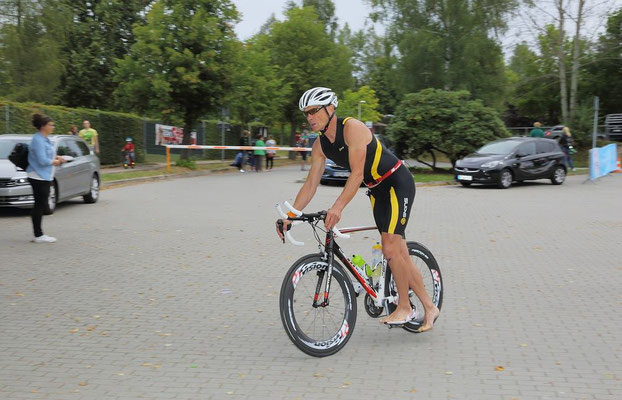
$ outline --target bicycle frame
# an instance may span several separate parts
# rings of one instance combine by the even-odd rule
[[[382,256],[382,271],[378,285],[378,292],[374,288],[370,286],[365,277],[365,272],[351,263],[335,240],[335,234],[331,231],[327,231],[324,247],[324,256],[328,264],[328,274],[325,286],[323,302],[318,304],[320,287],[325,272],[319,273],[319,277],[314,296],[313,308],[326,307],[329,303],[328,299],[330,290],[330,283],[332,275],[333,262],[335,255],[355,279],[373,300],[377,307],[385,307],[387,302],[397,302],[397,296],[384,297],[384,278],[386,271],[387,265]],[[366,226],[362,227],[344,228],[338,230],[343,234],[347,233],[371,230],[377,230],[377,226]],[[355,290],[358,294],[360,290]]]

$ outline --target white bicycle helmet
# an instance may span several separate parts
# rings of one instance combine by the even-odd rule
[[[336,95],[331,89],[323,87],[314,87],[314,88],[307,90],[301,97],[299,101],[299,108],[302,112],[306,107],[318,105],[322,106],[333,105],[336,109],[338,105],[338,100]]]

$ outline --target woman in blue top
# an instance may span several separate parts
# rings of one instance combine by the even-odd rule
[[[56,242],[56,238],[44,235],[41,227],[43,215],[49,211],[48,199],[52,180],[54,175],[54,167],[66,162],[63,158],[55,155],[54,147],[48,137],[54,130],[55,126],[53,120],[48,116],[34,113],[32,123],[38,131],[34,136],[29,147],[27,172],[29,181],[32,187],[35,203],[31,215],[35,237],[33,241],[36,243],[52,243]]]

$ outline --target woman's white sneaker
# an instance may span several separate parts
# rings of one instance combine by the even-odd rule
[[[56,238],[50,236],[44,235],[37,237],[34,238],[33,242],[36,243],[54,243],[57,241]]]

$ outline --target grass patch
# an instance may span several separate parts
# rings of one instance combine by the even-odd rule
[[[414,174],[415,182],[425,182],[454,181],[454,176],[451,174]]]
[[[410,172],[414,175],[415,182],[436,182],[440,181],[444,182],[449,181],[453,181],[454,177],[453,173],[447,172],[443,172],[433,171],[429,169],[417,168],[409,168]]]
[[[168,175],[166,167],[156,168],[158,169],[144,170],[128,170],[121,172],[110,173],[102,172],[101,175],[102,182],[108,182],[127,179],[147,177],[162,175]],[[235,167],[228,165],[233,161],[229,160],[224,162],[209,163],[205,164],[197,163],[195,170],[201,170],[205,171],[210,170],[225,170],[236,171]],[[174,174],[187,173],[192,171],[192,169],[180,166],[172,165],[170,174]],[[274,163],[274,167],[286,165],[297,164],[298,162],[285,158],[283,159],[275,159]]]
[[[148,177],[162,175],[167,175],[166,168],[161,168],[150,170],[129,170],[124,172],[114,173],[109,173],[101,172],[101,178],[102,182],[107,182],[128,179],[144,177]],[[182,173],[191,171],[189,169],[180,167],[172,166],[171,169],[171,174]]]

